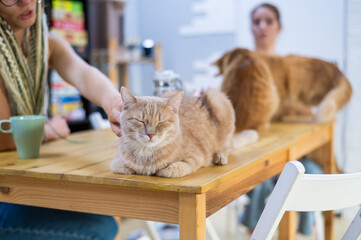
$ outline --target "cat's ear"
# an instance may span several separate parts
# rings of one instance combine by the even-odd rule
[[[121,87],[121,95],[123,103],[123,109],[127,109],[128,108],[133,104],[137,102],[137,100],[132,94],[126,87]]]
[[[215,77],[218,76],[222,75],[223,73],[223,66],[222,68],[223,62],[225,55],[224,55],[216,61],[211,63],[211,65],[218,67],[219,71],[220,72],[216,74]]]
[[[221,57],[217,60],[211,63],[212,66],[220,67],[222,64],[224,56]]]
[[[182,101],[184,94],[184,92],[182,91],[180,92],[179,92],[175,95],[167,100],[166,106],[170,108],[172,111],[177,112],[178,112],[179,107]]]

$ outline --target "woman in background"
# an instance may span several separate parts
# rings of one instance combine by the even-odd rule
[[[252,10],[251,14],[252,28],[251,26],[253,37],[254,37],[255,51],[270,55],[277,55],[275,48],[277,38],[282,29],[280,13],[277,7],[268,3],[264,3],[257,6]],[[241,217],[240,221],[244,225],[252,232],[255,227],[262,212],[265,206],[265,201],[272,191],[277,180],[277,177],[273,177],[258,186],[248,193],[250,200],[249,204],[246,205],[244,214]],[[312,234],[314,222],[314,215],[310,212],[300,212],[300,219],[298,227],[298,231],[306,235]],[[322,168],[314,162],[304,157],[300,160],[305,168],[306,173],[318,174],[323,173]]]
[[[45,115],[47,99],[46,84],[48,66],[52,67],[69,83],[77,87],[81,94],[104,109],[108,116],[114,133],[119,136],[120,132],[119,118],[122,107],[120,94],[106,77],[96,69],[88,65],[77,55],[66,41],[53,35],[48,35],[46,21],[44,14],[44,5],[43,0],[0,0],[0,119],[7,119],[11,116],[18,115]],[[112,217],[26,206],[4,203],[0,203],[0,239],[47,239],[59,239],[63,240],[78,239],[114,239],[117,232],[117,225]],[[55,138],[51,128],[55,128],[63,134],[70,134],[65,121],[56,117],[45,126],[45,134],[50,138]],[[15,148],[11,135],[0,134],[0,150],[10,150]]]
[[[282,27],[281,23],[279,10],[273,5],[267,3],[263,3],[255,8],[251,13],[252,27],[251,27],[255,45],[255,49],[256,51],[270,55],[277,55],[275,50],[276,42],[278,36],[281,31]]]

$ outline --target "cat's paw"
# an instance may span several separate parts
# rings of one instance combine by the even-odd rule
[[[113,159],[113,160],[110,166],[111,170],[113,173],[122,174],[126,175],[135,174],[135,171],[132,169],[123,165],[118,159]]]
[[[249,130],[244,130],[241,132],[234,135],[232,141],[233,139],[233,144],[234,148],[239,148],[252,143],[258,141],[259,137],[259,135],[257,131],[252,129],[247,129]]]
[[[219,152],[218,153],[214,153],[213,155],[213,159],[212,160],[213,164],[218,165],[224,165],[228,163],[228,158],[227,154]]]
[[[188,168],[191,167],[183,162],[179,161],[180,162],[175,162],[162,169],[160,169],[156,171],[156,175],[162,177],[173,178],[182,177],[190,173]]]
[[[322,102],[317,108],[315,116],[317,122],[327,122],[333,119],[335,116],[337,112],[337,106],[334,100],[330,100],[328,101]]]

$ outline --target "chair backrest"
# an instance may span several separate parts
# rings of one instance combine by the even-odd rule
[[[260,240],[271,239],[285,211],[323,211],[339,209],[353,206],[361,204],[361,173],[339,174],[305,174],[305,170],[302,164],[297,161],[291,161],[286,164],[279,178],[273,191],[270,196],[254,231],[251,237],[252,240]],[[361,227],[361,209],[351,224],[343,239],[355,239],[360,235]]]

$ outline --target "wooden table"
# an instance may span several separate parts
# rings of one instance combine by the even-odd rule
[[[317,149],[322,152],[322,162],[326,173],[334,172],[335,167],[332,160],[333,130],[333,123],[319,125],[307,124],[273,124],[268,132],[262,133],[259,141],[248,146],[236,150],[229,158],[229,164],[222,166],[214,166],[200,169],[195,173],[185,177],[176,179],[133,175],[121,175],[113,174],[109,169],[110,162],[115,155],[117,147],[117,137],[109,130],[89,131],[69,136],[74,140],[86,140],[81,144],[76,144],[61,140],[41,146],[40,159],[30,160],[21,160],[17,158],[16,152],[0,152],[0,201],[28,205],[133,218],[171,223],[180,225],[180,240],[204,240],[206,235],[206,218],[265,180],[281,172],[286,162],[297,159],[305,154]],[[280,239],[294,239],[295,229],[295,213],[287,213],[280,226]],[[333,239],[332,227],[333,229],[332,212],[328,212],[325,216],[326,232],[327,239]]]

